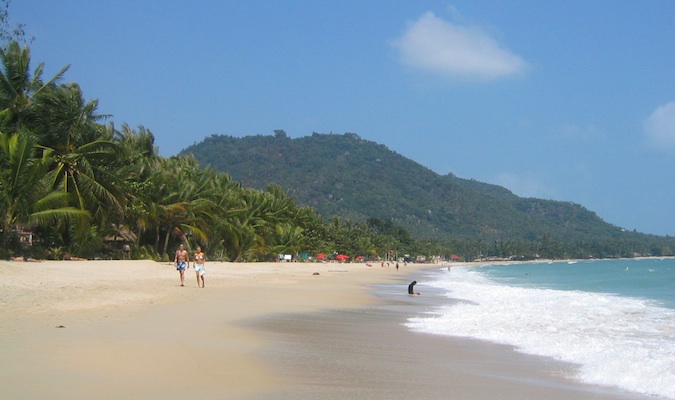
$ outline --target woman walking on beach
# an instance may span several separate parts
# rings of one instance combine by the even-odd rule
[[[200,246],[197,246],[196,251],[194,255],[194,270],[195,270],[198,287],[204,287],[205,285],[204,277],[205,271],[205,255],[202,251]],[[201,280],[201,286],[200,283],[200,278]]]
[[[176,252],[174,262],[177,270],[179,271],[181,283],[181,286],[184,286],[184,273],[187,267],[189,269],[189,255],[187,251],[184,247],[184,244],[181,243],[178,250]]]

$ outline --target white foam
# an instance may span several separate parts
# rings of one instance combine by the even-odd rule
[[[512,287],[494,283],[473,270],[453,267],[452,272],[440,275],[441,279],[423,283],[447,290],[450,297],[467,301],[441,307],[425,316],[409,319],[405,325],[416,331],[437,334],[468,337],[511,345],[526,353],[546,356],[580,365],[576,378],[584,382],[618,387],[639,393],[662,396],[675,399],[675,310],[661,307],[644,300],[596,293]]]

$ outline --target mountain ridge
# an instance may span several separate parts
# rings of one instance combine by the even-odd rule
[[[564,242],[574,240],[613,239],[634,234],[602,220],[597,214],[576,203],[532,198],[523,198],[500,186],[457,177],[453,174],[441,175],[389,149],[385,145],[366,140],[353,133],[337,134],[318,134],[291,139],[282,131],[275,131],[275,135],[238,137],[219,135],[213,135],[184,149],[181,154],[191,153],[200,164],[228,174],[246,186],[262,189],[273,183],[279,184],[300,204],[312,206],[327,219],[335,215],[359,222],[368,218],[391,219],[397,224],[405,228],[417,239],[448,240],[469,238],[483,240],[535,240],[543,238]]]

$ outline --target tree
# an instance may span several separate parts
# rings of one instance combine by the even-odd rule
[[[118,139],[118,142],[128,151],[129,161],[130,163],[134,164],[140,161],[152,159],[158,155],[158,149],[154,143],[155,138],[151,131],[143,126],[139,126],[137,131],[131,128],[126,124],[123,124],[121,129],[119,132],[115,131],[115,134]]]
[[[40,146],[50,161],[48,176],[51,181],[52,188],[68,194],[69,204],[81,210],[89,212],[91,218],[90,222],[99,227],[108,227],[111,222],[122,216],[127,197],[128,188],[124,179],[120,172],[124,167],[124,152],[120,145],[114,141],[114,131],[109,127],[103,125],[98,122],[108,116],[97,114],[97,100],[85,101],[79,86],[75,84],[54,86],[34,96],[35,101],[30,110],[30,123],[26,123],[40,140]],[[66,227],[76,242],[98,244],[90,235],[91,231],[87,225],[81,224]]]
[[[155,237],[155,251],[160,251],[158,243],[162,240],[161,252],[166,256],[171,238],[178,238],[190,248],[190,239],[194,240],[203,245],[209,242],[211,222],[220,217],[220,209],[213,199],[214,195],[212,183],[213,173],[206,170],[201,170],[193,157],[174,157],[167,159],[157,157],[147,170],[143,172],[135,187],[143,190],[135,193],[132,205],[135,213],[142,216],[143,229],[154,227]]]
[[[94,100],[85,102],[78,84],[60,85],[61,86],[40,95],[33,109],[35,133],[40,137],[44,151],[51,155],[53,161],[51,174],[54,179],[54,185],[71,194],[73,202],[81,209],[89,210],[93,214],[99,212],[101,207],[112,207],[115,212],[121,212],[124,203],[123,180],[116,174],[122,160],[122,148],[113,141],[113,133],[97,122],[108,116],[96,114],[98,102]]]
[[[13,41],[0,50],[0,60],[2,64],[2,71],[0,71],[0,127],[11,133],[18,130],[31,107],[33,103],[33,97],[54,86],[70,66],[63,67],[56,75],[46,82],[43,82],[42,77],[44,63],[40,64],[31,74],[30,69],[30,49],[26,45],[22,49],[17,41]]]
[[[33,41],[33,37],[28,37],[24,29],[26,24],[19,24],[14,26],[10,23],[9,14],[9,7],[12,0],[0,0],[0,42],[4,43],[12,41],[15,41],[24,43]]]
[[[53,191],[46,176],[49,161],[48,157],[38,158],[34,157],[36,144],[35,140],[29,133],[7,134],[0,132],[0,211],[2,209],[0,231],[1,236],[0,247],[12,251],[19,251],[17,244],[13,239],[13,230],[18,227],[27,227],[44,226],[64,220],[75,221],[87,216],[86,212],[67,206],[67,199],[64,193]]]

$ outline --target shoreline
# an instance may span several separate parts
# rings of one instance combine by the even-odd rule
[[[405,316],[428,307],[432,296],[408,296],[404,289],[409,279],[430,269],[445,268],[449,265],[407,264],[398,271],[393,267],[330,263],[207,263],[206,288],[198,288],[193,270],[186,271],[186,286],[181,288],[177,272],[170,264],[147,261],[52,261],[29,263],[0,261],[0,396],[4,398],[99,399],[129,398],[161,399],[224,399],[343,398],[347,397],[400,398],[403,394],[432,399],[446,393],[459,394],[461,398],[542,398],[644,399],[635,395],[579,384],[557,376],[559,364],[516,353],[507,347],[468,340],[413,333],[401,325]],[[513,390],[513,397],[500,396]]]
[[[273,400],[286,399],[338,399],[349,398],[396,399],[410,398],[435,399],[451,394],[456,397],[469,400],[473,399],[498,398],[508,400],[546,398],[552,400],[580,399],[611,400],[646,400],[653,397],[624,391],[616,388],[585,384],[570,378],[576,365],[544,357],[517,352],[513,347],[474,339],[413,332],[403,325],[407,319],[448,301],[440,291],[430,291],[426,287],[421,297],[405,294],[407,283],[430,270],[444,269],[444,266],[427,266],[387,284],[370,285],[371,295],[376,299],[375,303],[354,309],[329,309],[306,313],[277,314],[247,321],[244,325],[266,335],[273,344],[263,349],[261,354],[283,374],[286,385],[260,398]]]

